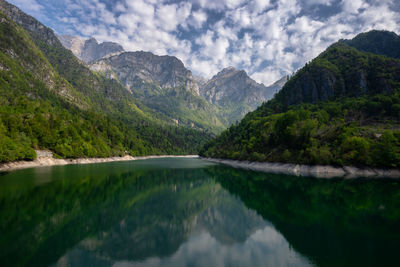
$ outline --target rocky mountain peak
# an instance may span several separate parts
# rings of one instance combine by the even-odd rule
[[[98,42],[94,37],[92,37],[88,39],[88,41],[87,39],[85,43],[88,44],[96,44],[97,46]]]
[[[263,102],[271,99],[276,92],[281,89],[281,83],[274,84],[272,87],[267,87],[262,84],[260,84],[250,78],[244,70],[239,70],[233,67],[227,67],[219,72],[206,83],[200,87],[200,94],[209,102],[230,110],[229,120],[231,123],[242,118],[246,113],[253,110]]]
[[[64,47],[72,51],[74,55],[79,55],[79,58],[86,41],[82,38],[78,36],[66,35],[57,35],[58,38],[61,42]]]
[[[251,106],[257,106],[261,100],[256,100],[260,95],[261,92],[265,91],[266,87],[264,85],[256,83],[255,81],[250,78],[244,70],[238,70],[232,67],[228,67],[223,69],[204,85],[201,89],[201,93],[209,102],[223,106],[231,104],[234,102],[244,102]],[[263,96],[261,101],[266,100]]]
[[[184,87],[188,91],[195,95],[199,95],[199,88],[190,70],[186,69],[182,61],[173,56],[158,56],[150,52],[140,51],[135,52],[125,52],[121,54],[98,60],[92,64],[92,69],[99,71],[105,70],[114,72],[123,83],[129,88],[141,89],[144,90],[149,87],[149,84],[157,85],[161,88],[169,88]]]
[[[75,56],[88,63],[113,54],[123,52],[124,50],[122,46],[116,43],[112,42],[107,42],[99,43],[96,39],[92,37],[86,40],[76,36],[68,35],[60,35],[57,36],[63,45],[65,47],[73,52]]]
[[[233,73],[238,71],[237,69],[231,66],[227,67],[223,69],[219,72],[218,73],[217,75],[223,75],[229,73]]]

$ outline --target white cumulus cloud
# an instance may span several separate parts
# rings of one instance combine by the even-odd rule
[[[93,36],[100,41],[112,41],[121,43],[127,51],[145,50],[161,55],[167,54],[179,57],[195,74],[210,78],[224,67],[231,66],[247,71],[256,81],[271,84],[282,76],[293,72],[315,57],[331,44],[342,38],[352,38],[358,33],[374,29],[383,29],[400,33],[400,2],[396,0],[373,1],[369,0],[244,0],[203,0],[181,1],[137,0],[88,0],[84,1],[72,0],[59,1],[41,0],[9,0],[25,11],[35,16],[61,34],[66,33],[87,37]]]

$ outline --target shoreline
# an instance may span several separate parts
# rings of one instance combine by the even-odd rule
[[[150,159],[157,158],[198,158],[198,155],[157,155],[141,156],[133,157],[135,156],[125,155],[127,156],[119,157],[97,158],[88,158],[66,159],[56,159],[51,156],[39,157],[32,161],[17,161],[4,163],[0,163],[0,172],[4,172],[13,171],[21,169],[41,167],[56,166],[75,164],[84,164],[101,163],[123,161],[130,161]]]
[[[327,165],[306,165],[287,163],[256,162],[232,160],[226,159],[206,158],[200,157],[203,159],[212,162],[231,166],[232,167],[277,174],[285,174],[299,176],[309,176],[319,178],[356,178],[360,177],[371,178],[400,178],[400,169],[395,169],[359,168],[351,166],[338,167]]]

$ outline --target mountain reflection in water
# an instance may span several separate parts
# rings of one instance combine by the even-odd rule
[[[396,252],[400,244],[399,224],[400,184],[394,180],[325,180],[259,173],[212,164],[198,159],[154,159],[142,161],[84,165],[75,165],[22,170],[0,176],[0,261],[7,266],[21,265],[90,266],[305,266],[313,265],[324,266],[396,266]]]

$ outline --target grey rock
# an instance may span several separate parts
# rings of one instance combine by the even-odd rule
[[[171,56],[161,56],[155,55],[149,52],[140,51],[136,52],[125,52],[117,55],[104,58],[92,63],[91,68],[94,70],[103,72],[110,76],[114,74],[129,90],[147,90],[150,83],[159,88],[157,89],[183,87],[187,91],[195,95],[199,96],[199,88],[190,70],[186,69],[183,63],[178,58]]]
[[[57,35],[58,38],[61,42],[64,47],[72,51],[74,55],[80,58],[81,53],[83,48],[85,44],[85,40],[77,36],[67,35]]]
[[[221,108],[226,110],[228,120],[231,124],[240,119],[247,113],[255,109],[264,102],[269,100],[280,90],[287,80],[286,76],[282,78],[270,86],[267,87],[251,79],[244,70],[238,70],[232,67],[228,67],[221,71],[206,83],[200,86],[200,94],[210,103],[219,105]]]
[[[391,178],[396,179],[400,178],[400,169],[383,169],[359,168],[352,166],[337,167],[328,165],[304,165],[288,163],[264,162],[254,162],[212,158],[204,158],[205,160],[223,164],[238,168],[243,168],[262,172],[293,175],[300,176],[310,176],[318,178],[324,178],[328,179],[333,178],[346,178],[350,179],[359,178]]]
[[[35,38],[43,40],[49,45],[57,48],[62,47],[61,43],[54,33],[52,29],[48,28],[31,16],[26,14],[16,7],[3,0],[0,0],[0,12],[4,13],[6,16],[21,26],[31,34]]]
[[[205,99],[211,103],[223,106],[240,103],[248,105],[251,109],[255,109],[257,107],[263,102],[271,99],[276,92],[280,90],[287,80],[286,76],[277,81],[272,85],[267,87],[251,79],[244,70],[238,70],[232,67],[228,67],[221,71],[210,80],[202,86],[200,88],[200,93]]]
[[[119,44],[112,42],[108,42],[98,43],[96,39],[92,38],[85,40],[77,36],[67,35],[60,35],[57,36],[65,47],[73,52],[75,56],[88,63],[89,63],[108,56],[123,52],[124,51],[123,47]]]

